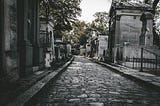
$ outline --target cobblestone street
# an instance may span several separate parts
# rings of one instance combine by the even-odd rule
[[[133,106],[145,105],[152,106],[159,106],[160,104],[160,93],[157,91],[153,89],[135,82],[124,77],[116,73],[115,73],[104,67],[95,63],[94,63],[87,59],[79,56],[76,56],[72,64],[63,72],[57,80],[55,83],[55,80],[51,81],[48,86],[44,89],[42,91],[39,95],[36,96],[32,102],[34,106],[109,106]]]

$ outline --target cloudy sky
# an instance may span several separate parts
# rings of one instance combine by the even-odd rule
[[[82,11],[82,16],[78,19],[88,22],[92,22],[90,21],[94,20],[93,14],[97,12],[104,12],[104,11],[108,12],[110,8],[111,2],[111,0],[82,0],[80,7],[81,7]]]

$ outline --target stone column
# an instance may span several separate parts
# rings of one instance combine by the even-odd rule
[[[146,29],[147,27],[146,31],[147,29],[146,33],[146,37],[145,42],[146,42],[146,46],[153,46],[153,19],[152,14],[148,14],[149,16],[148,15],[147,20]]]
[[[116,21],[115,32],[115,36],[114,40],[115,38],[114,47],[114,51],[113,49],[114,55],[114,63],[118,62],[117,61],[116,59],[117,57],[117,52],[120,52],[118,50],[120,43],[119,39],[120,41],[120,20],[121,16],[119,15],[116,16]]]
[[[17,14],[18,25],[17,29],[18,35],[18,43],[19,59],[19,71],[20,77],[22,77],[32,72],[32,60],[33,62],[32,57],[33,54],[32,49],[32,45],[29,38],[30,38],[31,35],[28,34],[31,34],[32,32],[30,33],[30,24],[32,24],[30,19],[29,16],[30,15],[29,12],[29,4],[28,0],[17,0],[17,10],[18,16]]]
[[[140,19],[142,22],[142,32],[140,38],[140,42],[142,42],[141,45],[149,46],[153,46],[153,17],[152,13],[148,12],[146,12],[141,15],[141,19]]]
[[[33,23],[34,23],[33,27],[34,25],[33,30],[34,34],[33,35],[33,65],[37,67],[41,64],[39,63],[40,61],[40,53],[39,38],[39,0],[34,0],[33,3],[33,9],[34,7],[33,12]]]
[[[4,74],[4,65],[5,61],[4,56],[4,36],[5,38],[4,33],[4,0],[0,0],[0,76],[3,76]]]

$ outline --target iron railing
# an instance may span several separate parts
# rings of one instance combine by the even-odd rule
[[[127,62],[131,62],[132,64],[132,68],[134,69],[138,69],[142,72],[143,71],[153,71],[157,72],[159,70],[160,72],[160,55],[157,54],[151,51],[144,48],[141,48],[141,57],[137,58],[134,57],[130,58],[126,58],[125,62],[126,61]],[[145,55],[146,53],[147,55],[147,56]]]

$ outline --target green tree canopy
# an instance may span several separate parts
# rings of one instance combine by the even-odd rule
[[[72,24],[73,29],[70,31],[69,32],[67,31],[63,33],[65,35],[63,37],[65,41],[70,41],[71,39],[71,42],[77,45],[85,45],[87,41],[87,40],[89,37],[90,35],[91,37],[91,30],[93,29],[90,28],[90,24],[83,21],[76,21],[76,23],[74,24]]]
[[[48,14],[48,17],[52,17],[54,22],[54,29],[57,30],[62,31],[71,30],[72,28],[72,23],[73,23],[77,20],[77,16],[80,16],[81,12],[80,5],[81,0],[50,0],[46,3],[47,2],[44,2],[48,0],[43,0],[42,2],[41,0],[40,7],[40,15],[44,17],[47,17]]]
[[[80,30],[83,28],[79,28],[83,26],[81,24],[80,26],[80,21],[76,21],[76,23],[74,24],[72,24],[72,30],[71,31],[67,31],[63,32],[63,39],[66,41],[71,41],[77,44],[79,43],[79,38],[83,32]]]
[[[91,27],[95,30],[99,32],[100,33],[106,33],[108,31],[109,25],[108,23],[109,21],[108,13],[106,12],[96,12],[94,15],[95,19],[96,20],[92,21]]]
[[[159,7],[158,6],[159,0],[144,0],[144,3],[151,4],[153,9],[153,13],[154,15],[159,11],[156,11],[160,9],[158,9]]]

